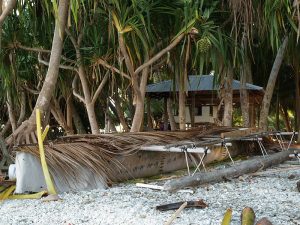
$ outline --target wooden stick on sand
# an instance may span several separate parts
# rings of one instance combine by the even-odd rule
[[[177,211],[176,209],[176,211],[169,219],[164,225],[170,225],[173,221],[180,213],[187,205],[187,202],[184,202],[180,207]]]

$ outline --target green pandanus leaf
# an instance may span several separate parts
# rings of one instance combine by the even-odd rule
[[[241,225],[254,225],[255,219],[255,214],[253,209],[249,207],[245,207],[242,211],[241,218]]]
[[[222,221],[221,225],[230,225],[232,216],[232,209],[230,208],[228,208],[225,213]]]

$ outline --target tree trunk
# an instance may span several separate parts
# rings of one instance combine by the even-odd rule
[[[179,129],[181,130],[185,130],[186,128],[186,116],[185,103],[186,99],[185,90],[184,84],[185,84],[184,80],[181,77],[180,79],[181,81],[179,85],[179,116]]]
[[[149,71],[149,67],[155,62],[159,60],[163,55],[167,53],[172,49],[184,38],[186,34],[182,33],[175,38],[168,46],[160,51],[155,55],[151,59],[146,52],[144,63],[135,69],[130,56],[129,55],[125,41],[124,34],[120,27],[116,26],[118,33],[118,39],[120,51],[122,54],[128,71],[131,77],[131,82],[134,92],[134,98],[136,101],[135,113],[132,122],[131,132],[137,132],[141,130],[143,126],[144,110],[144,102],[147,80]],[[115,24],[120,24],[116,16],[113,16],[113,21],[114,19]],[[139,84],[139,75],[142,71],[142,76]]]
[[[0,51],[2,47],[2,26],[3,22],[0,22]],[[3,0],[0,0],[0,17],[2,14]]]
[[[292,131],[291,125],[288,114],[287,109],[287,107],[285,107],[282,105],[280,105],[280,111],[282,115],[282,117],[284,120],[285,126],[287,131],[290,132]]]
[[[246,127],[250,127],[250,123],[249,108],[249,94],[246,88],[246,74],[242,73],[241,77],[241,81],[240,98],[240,102],[242,114],[243,122],[243,126]]]
[[[153,123],[151,115],[151,98],[149,97],[147,97],[147,104],[146,102],[147,108],[147,124],[148,130],[153,130]]]
[[[279,132],[280,128],[280,106],[279,99],[279,95],[277,92],[276,107],[276,130],[278,130]]]
[[[75,38],[72,34],[68,29],[66,29],[66,33],[67,33],[73,45],[76,52],[76,58],[78,66],[78,74],[80,81],[83,93],[83,97],[79,95],[81,94],[76,93],[76,89],[73,87],[73,93],[80,101],[84,103],[87,112],[88,118],[90,125],[92,134],[100,134],[100,132],[95,112],[95,105],[96,99],[100,93],[108,79],[108,73],[106,74],[95,93],[93,97],[89,88],[89,85],[86,73],[82,55],[80,50],[80,46],[82,39],[82,33],[78,34],[77,41]],[[76,78],[74,78],[72,86],[74,86],[75,86],[76,82]]]
[[[255,127],[256,125],[256,108],[254,103],[250,103],[249,105],[249,109],[250,125],[251,127]]]
[[[74,134],[73,122],[72,118],[73,118],[72,114],[73,116],[73,99],[71,94],[68,98],[67,96],[66,103],[66,124],[71,134]]]
[[[13,108],[13,102],[10,91],[8,89],[7,91],[7,107],[9,118],[11,124],[12,132],[15,132],[17,126],[17,122],[15,116],[15,114]]]
[[[127,132],[129,132],[129,128],[127,123],[125,119],[124,112],[122,109],[120,102],[120,100],[118,94],[116,93],[114,98],[115,106],[119,119],[124,131]]]
[[[16,5],[17,1],[15,0],[9,0],[4,11],[2,11],[3,5],[3,0],[0,0],[0,51],[2,47],[2,26],[6,17],[12,12]]]
[[[240,102],[242,114],[243,122],[243,126],[246,127],[250,127],[250,123],[249,106],[249,94],[246,88],[246,84],[248,79],[248,77],[252,77],[251,74],[251,66],[248,57],[248,51],[247,47],[248,37],[246,32],[244,30],[242,41],[242,49],[245,55],[244,56],[245,58],[241,67],[240,72],[241,70],[240,79]]]
[[[188,62],[190,54],[190,38],[188,35],[187,39],[187,42],[185,52],[185,56],[183,64],[183,69],[184,67],[183,73],[181,73],[181,67],[179,70],[179,81],[180,81],[178,85],[179,87],[179,126],[180,130],[185,130],[186,128],[186,92],[188,92],[189,91],[185,89],[189,87],[186,84],[188,76]]]
[[[26,96],[25,91],[21,91],[20,104],[20,112],[19,117],[17,122],[17,126],[20,126],[23,121],[24,121],[26,114]]]
[[[105,127],[104,131],[105,133],[109,133],[110,128],[109,127],[109,122],[107,109],[104,114],[105,114]]]
[[[86,103],[86,108],[87,112],[90,125],[92,134],[100,134],[100,132],[96,117],[95,111],[95,107],[93,103]]]
[[[95,111],[95,105],[92,101],[91,93],[90,92],[86,74],[85,69],[83,65],[82,58],[80,51],[79,46],[74,46],[76,49],[77,60],[79,64],[79,68],[78,72],[82,88],[84,97],[83,96],[84,101],[83,101],[85,105],[91,129],[92,134],[100,134],[100,132],[96,116]]]
[[[28,141],[29,139],[25,137],[31,136],[33,142],[36,142],[36,139],[32,137],[31,133],[35,131],[36,127],[35,116],[35,109],[37,108],[41,110],[42,115],[49,111],[50,102],[54,91],[56,87],[59,69],[61,55],[63,47],[63,40],[64,32],[68,16],[69,0],[60,0],[58,8],[58,16],[56,20],[50,58],[49,65],[46,77],[36,103],[35,108],[32,113],[30,117],[27,121],[23,122],[21,126],[7,139],[8,144],[12,144],[14,137],[18,136],[16,139],[18,143],[15,144],[21,143],[27,139]]]
[[[53,97],[52,102],[50,106],[51,112],[53,116],[58,123],[64,130],[67,135],[69,135],[74,134],[72,129],[69,127],[68,126],[64,115],[61,109],[58,101]]]
[[[117,132],[116,128],[112,120],[111,116],[107,113],[108,127],[109,125],[109,132]]]
[[[70,102],[72,110],[72,115],[76,131],[77,134],[83,134],[87,133],[82,121],[75,107],[74,106],[73,102],[74,101]]]
[[[234,166],[220,170],[213,171],[209,172],[205,172],[197,173],[193,176],[187,176],[174,180],[169,181],[164,185],[164,189],[169,191],[173,191],[190,186],[197,186],[208,183],[213,183],[220,182],[227,178],[239,177],[244,174],[256,172],[256,171],[267,168],[274,165],[279,164],[289,159],[289,154],[293,154],[294,150],[288,150],[290,151],[285,151],[273,154],[266,157],[262,157],[254,159],[244,161],[239,164],[235,164]]]
[[[3,128],[0,133],[0,136],[5,137],[5,133],[9,131],[11,126],[10,120],[8,118],[8,120],[5,124]]]
[[[137,132],[141,131],[141,128],[144,116],[144,102],[142,98],[138,97],[137,96],[135,108],[135,113],[133,118],[132,125],[130,132]]]
[[[12,11],[16,5],[17,1],[15,0],[9,0],[6,6],[6,7],[2,13],[2,11],[3,1],[1,0],[1,9],[0,24],[2,25],[5,19]]]
[[[232,126],[232,121],[233,103],[232,85],[233,79],[233,72],[232,68],[229,68],[228,70],[227,68],[227,72],[225,80],[225,84],[224,103],[224,109],[223,122],[224,126]]]
[[[164,127],[164,131],[167,131],[168,129],[168,118],[167,103],[167,97],[164,97],[164,105],[163,109],[164,107],[163,117]]]
[[[132,125],[132,121],[135,113],[135,108],[133,104],[133,88],[130,86],[127,90],[127,95],[128,103],[127,101],[128,106],[130,121],[131,123],[127,125],[131,126]]]
[[[173,106],[172,108],[173,102],[171,98],[168,98],[167,103],[167,107],[168,115],[170,122],[171,130],[173,131],[177,130],[177,126],[175,120],[173,112]]]
[[[135,132],[142,131],[143,127],[144,113],[144,102],[146,90],[146,88],[149,72],[149,67],[147,67],[143,69],[138,91],[135,91],[136,99],[136,104],[135,113],[133,119],[132,126],[130,131],[133,132]],[[148,56],[146,56],[146,59],[148,59]]]
[[[282,63],[285,52],[288,42],[288,36],[286,35],[282,44],[278,50],[269,78],[262,103],[260,114],[260,116],[259,127],[264,130],[267,130],[268,124],[268,118],[269,110],[273,93],[279,70]]]

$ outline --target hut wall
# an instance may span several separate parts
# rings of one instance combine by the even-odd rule
[[[202,107],[202,115],[199,115],[199,111],[198,107],[197,108],[196,106],[195,113],[195,123],[214,123],[214,119],[217,118],[217,106],[198,106],[200,107]],[[189,111],[189,107],[186,107],[186,123],[191,123],[191,120],[190,115],[191,115]],[[175,122],[178,123],[179,121],[178,116],[174,116]],[[212,115],[210,112],[210,107],[212,107]]]

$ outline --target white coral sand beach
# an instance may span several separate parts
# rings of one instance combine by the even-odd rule
[[[296,183],[300,178],[300,166],[282,165],[275,168],[269,168],[269,172],[263,173],[258,176],[245,176],[226,182],[205,185],[200,187],[194,188],[194,193],[172,193],[144,188],[136,187],[135,184],[121,184],[105,190],[100,189],[89,191],[62,193],[60,201],[46,202],[42,202],[42,200],[8,200],[0,204],[0,225],[27,225],[31,224],[42,225],[117,225],[121,224],[130,225],[156,225],[163,224],[170,218],[174,211],[169,211],[161,212],[155,209],[157,205],[182,201],[203,199],[209,206],[204,209],[189,208],[182,211],[178,218],[175,219],[172,224],[177,225],[216,225],[220,224],[226,209],[230,207],[233,211],[232,225],[236,225],[240,224],[240,213],[244,207],[253,207],[257,218],[268,217],[274,225],[289,225],[300,224],[300,194],[296,187]],[[164,181],[159,181],[152,184],[163,185]]]

